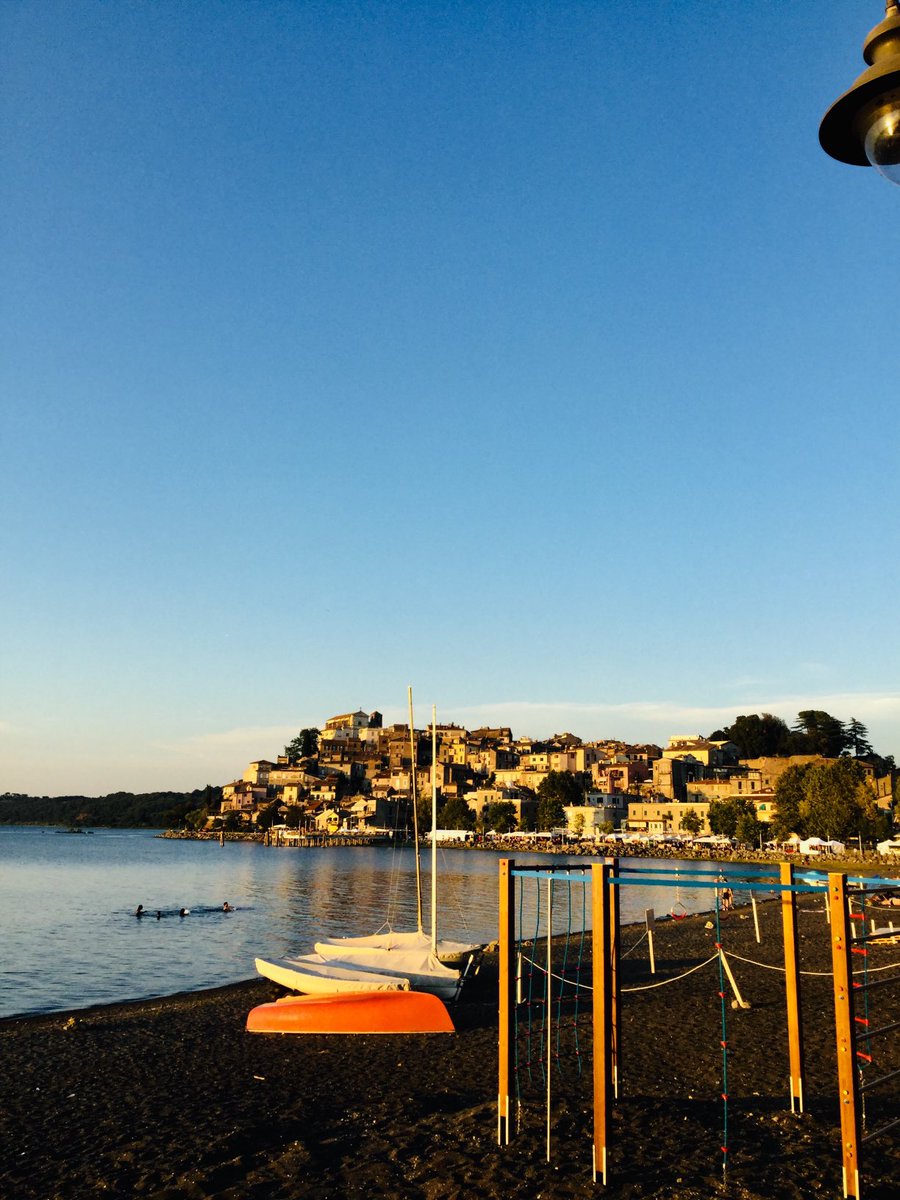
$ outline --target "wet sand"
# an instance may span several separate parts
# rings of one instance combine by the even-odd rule
[[[658,923],[655,942],[657,975],[651,979],[643,930],[624,931],[621,1091],[611,1122],[608,1186],[591,1185],[590,1014],[585,1007],[565,1012],[551,1108],[551,1163],[546,1163],[545,1084],[524,1041],[520,1048],[521,1105],[518,1134],[507,1148],[496,1146],[497,1047],[496,959],[490,957],[454,1012],[458,1033],[447,1036],[280,1037],[248,1034],[243,1027],[249,1008],[282,993],[265,980],[155,1001],[0,1022],[0,1195],[6,1200],[74,1200],[81,1197],[145,1197],[154,1200],[290,1200],[309,1197],[390,1196],[441,1200],[458,1197],[579,1197],[594,1192],[618,1198],[793,1200],[842,1195],[831,978],[804,974],[802,992],[806,1042],[805,1114],[790,1114],[783,974],[741,960],[777,967],[782,963],[780,907],[760,906],[761,944],[757,944],[748,909],[724,920],[721,934],[748,1009],[728,1009],[728,1168],[723,1177],[722,1031],[718,968],[713,964],[651,991],[628,990],[675,977],[713,955],[715,935],[702,916]],[[862,1148],[863,1195],[869,1200],[896,1197],[900,1163],[900,1130]],[[821,906],[803,897],[800,916],[801,968],[830,974],[829,932]],[[900,1116],[898,1089],[893,1082],[873,1093],[868,1114],[873,1127]],[[878,1044],[873,1068],[879,1075],[900,1065],[897,1033]],[[875,1024],[897,1017],[899,986],[872,995]],[[900,944],[878,948],[871,964],[900,963]]]

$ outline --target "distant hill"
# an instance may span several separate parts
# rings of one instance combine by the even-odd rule
[[[37,797],[16,793],[0,794],[0,825],[8,824],[47,825],[71,827],[148,828],[179,828],[192,823],[188,816],[200,810],[218,808],[221,802],[221,788],[208,785],[204,788],[188,792],[169,791],[137,794],[126,792],[118,792],[100,797],[71,796]]]

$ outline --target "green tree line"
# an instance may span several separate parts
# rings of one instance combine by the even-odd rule
[[[63,826],[73,828],[178,828],[200,824],[208,812],[219,807],[222,795],[221,788],[208,784],[205,788],[187,792],[168,791],[145,793],[116,792],[100,797],[73,796],[40,797],[8,792],[0,795],[0,824]]]
[[[845,722],[822,710],[802,710],[790,728],[783,719],[769,713],[741,715],[730,725],[716,731],[709,736],[711,740],[729,740],[737,746],[741,758],[750,758],[803,755],[821,755],[827,758],[837,758],[845,755],[871,762],[880,776],[894,766],[893,756],[876,755],[871,744],[866,726],[854,717]]]

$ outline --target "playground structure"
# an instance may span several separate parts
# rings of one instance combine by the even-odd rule
[[[855,878],[812,871],[789,864],[722,868],[728,875],[658,865],[621,863],[614,859],[581,867],[517,868],[511,859],[500,863],[500,1043],[498,1093],[498,1142],[508,1144],[520,1125],[523,1093],[541,1087],[546,1114],[546,1155],[552,1155],[552,1099],[567,1083],[559,1038],[564,1023],[569,1035],[569,1063],[576,1074],[591,1070],[593,1181],[608,1183],[611,1116],[621,1083],[622,956],[619,904],[622,886],[666,888],[673,897],[669,915],[676,922],[686,914],[678,889],[685,885],[711,893],[707,927],[714,926],[714,954],[673,979],[644,986],[659,987],[709,966],[719,971],[720,1039],[721,1166],[724,1178],[729,1164],[729,1010],[748,1007],[735,978],[723,934],[728,913],[722,906],[735,891],[748,893],[757,937],[760,941],[756,899],[761,893],[780,897],[783,968],[785,1013],[788,1053],[786,1074],[791,1113],[804,1112],[805,1068],[797,926],[797,897],[815,896],[827,921],[822,936],[830,939],[844,1196],[861,1200],[859,1155],[862,1146],[900,1124],[900,1117],[874,1126],[879,1107],[873,1098],[900,1074],[893,1064],[900,1056],[900,964],[872,967],[868,951],[872,942],[900,940],[900,928],[869,928],[858,909],[873,891],[900,887],[898,879]],[[647,941],[652,974],[655,917],[648,909],[642,939]]]

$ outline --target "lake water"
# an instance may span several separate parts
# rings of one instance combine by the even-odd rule
[[[0,1016],[64,1010],[222,985],[254,977],[254,958],[309,951],[320,935],[371,933],[388,921],[396,928],[415,928],[414,854],[410,848],[269,848],[256,843],[171,840],[144,830],[100,830],[82,836],[47,829],[0,827]],[[440,936],[488,942],[497,938],[498,853],[443,849],[438,852]],[[622,888],[622,922],[642,920],[645,909],[699,911],[713,907],[712,892],[687,885],[677,888]],[[585,858],[517,854],[516,865],[585,864]],[[427,852],[423,858],[426,927],[430,884]],[[715,863],[690,863],[682,866],[716,873]],[[568,919],[563,904],[553,904],[558,922]],[[149,914],[139,921],[133,914],[139,902]],[[236,909],[232,914],[221,910],[225,900]],[[191,910],[185,918],[177,916],[181,907]],[[573,918],[580,920],[580,897]],[[673,862],[658,864],[671,872]]]

